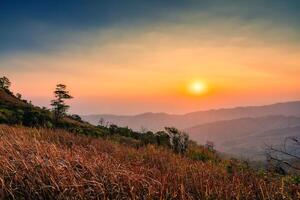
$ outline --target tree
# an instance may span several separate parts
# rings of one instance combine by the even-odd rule
[[[292,169],[292,170],[300,172],[300,139],[296,137],[286,137],[283,144],[284,145],[275,147],[273,146],[267,146],[266,151],[267,160],[270,165],[275,168],[276,171],[279,171],[284,174],[286,170],[284,169]]]
[[[83,122],[82,118],[78,115],[76,114],[72,114],[74,115],[68,116],[74,120],[79,122]]]
[[[214,142],[210,141],[207,141],[205,145],[205,147],[209,150],[213,152],[215,151],[214,148]]]
[[[168,134],[170,139],[170,143],[172,148],[175,153],[183,153],[187,150],[188,146],[189,137],[188,136],[186,133],[182,132],[177,129],[173,127],[165,127],[165,129],[167,133]]]
[[[140,133],[147,133],[148,132],[147,128],[146,128],[143,126],[141,126],[140,131]]]
[[[22,96],[19,92],[18,94],[17,92],[16,97],[21,100],[22,98]]]
[[[162,146],[168,147],[172,146],[170,144],[170,138],[168,134],[164,131],[159,131],[155,133],[156,139],[156,141],[157,145]]]
[[[55,91],[54,90],[55,99],[51,101],[51,105],[53,108],[53,112],[55,121],[57,122],[65,116],[67,111],[68,110],[70,106],[66,104],[65,105],[65,100],[73,98],[66,89],[66,85],[62,84],[57,84]]]
[[[100,126],[104,126],[105,122],[105,119],[102,117],[101,117],[98,122],[99,127]]]
[[[9,88],[11,85],[11,83],[7,77],[3,76],[4,77],[0,78],[0,88],[7,90],[9,90]]]

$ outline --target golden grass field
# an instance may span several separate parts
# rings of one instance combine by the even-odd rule
[[[152,146],[136,149],[108,140],[76,135],[59,130],[54,131],[43,129],[35,129],[20,127],[12,127],[0,124],[0,192],[1,198],[16,199],[225,199],[300,199],[300,186],[292,183],[285,178],[265,173],[260,173],[247,169],[241,169],[229,173],[224,166],[226,161],[218,163],[195,161],[173,153],[168,150]]]

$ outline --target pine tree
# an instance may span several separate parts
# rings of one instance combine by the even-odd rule
[[[56,99],[55,99],[51,101],[51,106],[53,107],[52,111],[53,109],[54,118],[56,123],[66,115],[66,113],[70,106],[65,103],[65,100],[73,98],[66,89],[66,85],[62,84],[58,84],[55,89],[54,94]]]

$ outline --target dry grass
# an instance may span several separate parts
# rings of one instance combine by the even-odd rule
[[[38,130],[20,127],[16,128],[5,126],[0,126],[0,194],[2,198],[47,199],[300,199],[300,186],[287,183],[283,179],[260,175],[250,170],[243,170],[229,174],[221,164],[205,163],[191,160],[175,155],[168,151],[150,146],[136,150],[136,149],[124,146],[108,141],[70,134],[63,131]]]

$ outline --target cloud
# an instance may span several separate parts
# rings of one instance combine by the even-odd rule
[[[70,86],[75,96],[80,96],[86,99],[108,99],[105,105],[110,105],[111,99],[124,100],[124,105],[129,105],[133,99],[144,99],[147,103],[153,102],[151,109],[156,107],[160,99],[169,99],[175,106],[182,97],[185,84],[192,79],[201,78],[216,90],[218,94],[212,94],[214,102],[234,92],[235,98],[240,95],[246,98],[245,94],[264,93],[275,87],[278,89],[274,92],[278,95],[291,88],[291,95],[300,89],[295,86],[300,84],[296,75],[300,73],[299,64],[299,59],[300,54],[298,29],[292,26],[279,23],[265,19],[258,18],[244,19],[244,17],[221,14],[216,14],[217,10],[199,12],[191,10],[165,15],[162,20],[145,23],[119,24],[104,27],[72,31],[67,29],[54,32],[47,26],[39,25],[42,35],[40,39],[47,47],[43,49],[31,49],[27,51],[18,51],[5,54],[0,57],[0,68],[2,72],[13,78],[17,91],[26,91],[25,96],[33,97],[35,96],[48,98],[55,84],[62,81]],[[52,34],[59,36],[60,40],[56,40]],[[190,106],[195,106],[197,102]]]
[[[243,20],[239,17],[233,17],[221,18],[213,12],[206,11],[201,13],[195,12],[183,12],[177,13],[175,22],[165,21],[154,22],[145,24],[137,24],[122,26],[113,26],[103,29],[104,28],[72,32],[68,30],[63,31],[47,32],[54,28],[40,27],[43,36],[37,36],[37,40],[41,40],[49,46],[45,49],[33,51],[24,51],[13,53],[3,55],[0,59],[2,62],[0,68],[12,71],[46,71],[49,73],[60,73],[65,70],[68,71],[81,73],[84,71],[100,69],[104,70],[118,68],[142,68],[147,65],[148,66],[157,65],[158,54],[164,55],[169,52],[171,54],[175,51],[179,52],[199,50],[207,48],[215,52],[216,56],[221,51],[232,48],[240,48],[249,51],[254,48],[263,49],[273,51],[290,52],[299,53],[299,32],[294,28],[259,19],[248,21]],[[54,35],[60,35],[60,40],[56,41]],[[175,19],[172,15],[168,18]],[[192,56],[195,53],[190,52]]]
[[[130,0],[125,2],[121,0],[115,0],[93,1],[87,3],[79,0],[76,0],[71,3],[67,1],[63,2],[50,1],[42,2],[31,1],[14,3],[14,1],[2,2],[0,9],[0,29],[1,33],[0,38],[0,50],[1,54],[5,54],[18,51],[44,51],[54,48],[57,43],[64,43],[73,34],[80,34],[85,31],[92,32],[99,30],[106,30],[112,27],[116,27],[131,28],[135,26],[146,25],[150,26],[154,23],[160,22],[163,24],[190,24],[194,23],[195,26],[210,24],[216,19],[222,19],[226,20],[237,19],[244,23],[252,23],[252,21],[263,20],[268,22],[272,22],[274,26],[286,24],[289,28],[298,27],[298,22],[300,17],[299,10],[300,4],[298,1],[290,0],[282,1],[278,0],[272,1],[264,1],[258,0],[249,2],[247,1],[221,1],[217,0],[207,1],[196,1],[192,0],[184,1],[163,1],[155,0],[151,1],[143,0]]]

